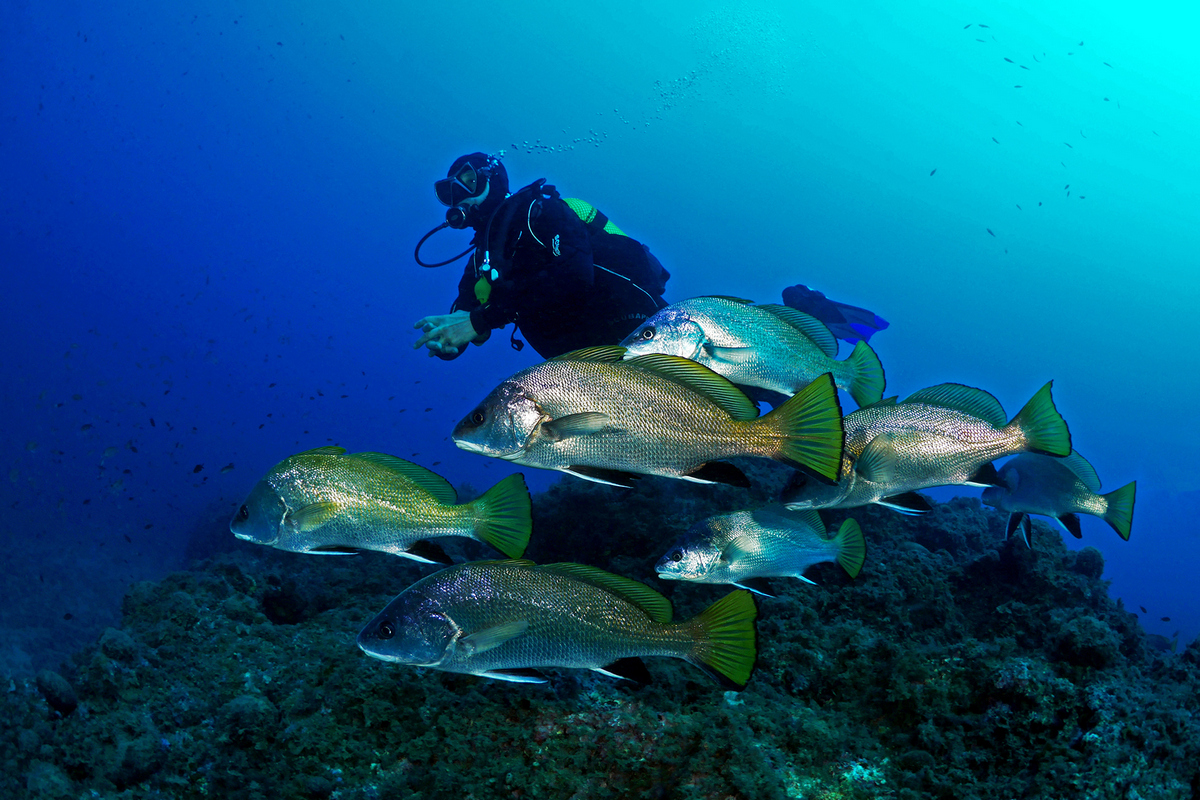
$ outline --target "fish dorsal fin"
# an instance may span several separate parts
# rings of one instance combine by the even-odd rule
[[[710,295],[692,299],[709,299],[722,300],[743,305],[753,305],[754,301],[743,298],[731,296],[717,295]]]
[[[308,450],[296,454],[297,456],[314,455],[341,455],[347,452],[345,448],[337,446],[324,446]]]
[[[1070,454],[1057,460],[1078,477],[1091,492],[1096,493],[1100,491],[1101,483],[1097,473],[1090,463],[1073,449]]]
[[[962,412],[979,418],[998,428],[1003,428],[1008,422],[1005,412],[999,401],[989,393],[977,388],[955,383],[945,383],[920,390],[904,400],[903,403],[919,403],[937,406]]]
[[[568,352],[554,357],[549,361],[563,360],[608,363],[621,361],[626,351],[624,347],[614,345],[610,346],[606,345],[580,349]]]
[[[791,524],[807,527],[823,539],[826,535],[826,527],[818,512],[814,509],[802,509],[792,510],[781,504],[772,504],[756,510],[751,514],[754,519],[768,524],[772,524],[771,516]]]
[[[825,324],[811,315],[788,306],[776,304],[764,304],[756,307],[771,314],[799,331],[810,340],[826,355],[830,357],[836,357],[838,350],[838,343],[836,338]]]
[[[388,454],[373,452],[353,453],[349,458],[370,462],[389,470],[408,479],[426,491],[438,501],[447,504],[457,504],[457,492],[446,479],[419,465]]]
[[[535,562],[529,559],[493,559],[491,560],[484,560],[469,562],[469,566],[474,566],[487,565],[491,566],[500,565],[522,567],[533,567],[537,566]]]
[[[655,622],[666,623],[672,620],[673,610],[669,600],[661,594],[642,583],[607,572],[591,566],[570,562],[541,565],[540,570],[570,577],[595,586],[634,604],[647,613]]]
[[[706,397],[719,406],[735,420],[743,421],[758,418],[758,408],[746,395],[727,379],[698,363],[678,356],[662,354],[646,354],[632,359],[625,363],[651,371],[682,385]]]

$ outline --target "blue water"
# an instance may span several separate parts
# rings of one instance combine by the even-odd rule
[[[0,8],[0,371],[0,452],[4,453],[0,669],[35,669],[117,620],[124,587],[183,566],[188,539],[198,522],[229,513],[264,471],[293,452],[329,443],[397,454],[482,489],[509,472],[508,466],[457,450],[447,438],[454,423],[499,380],[536,359],[499,336],[448,364],[412,350],[414,320],[449,308],[460,268],[423,270],[411,258],[417,239],[443,218],[431,186],[459,153],[502,150],[514,187],[541,177],[600,208],[627,233],[649,244],[672,274],[667,299],[717,293],[777,303],[782,287],[799,281],[887,317],[892,326],[872,340],[887,370],[890,395],[952,380],[991,390],[1012,414],[1049,378],[1076,445],[1111,489],[1136,478],[1139,489],[1132,539],[1123,543],[1102,521],[1085,517],[1083,543],[1102,550],[1113,589],[1152,631],[1188,641],[1200,632],[1193,576],[1200,545],[1192,510],[1200,494],[1197,357],[1200,56],[1193,39],[1200,12],[1180,4],[1057,3],[1035,14],[1003,3],[809,4],[786,12],[764,3],[496,4],[49,2],[11,0]],[[432,240],[428,257],[462,250],[467,236],[445,231]],[[555,478],[526,470],[536,490]]]

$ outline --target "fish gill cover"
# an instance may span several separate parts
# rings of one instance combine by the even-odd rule
[[[7,677],[0,726],[0,792],[10,797],[147,796],[570,796],[1057,795],[1186,797],[1197,792],[1195,559],[1196,439],[1196,200],[1197,9],[1064,3],[1032,13],[999,5],[775,9],[764,3],[505,9],[473,1],[444,7],[228,4],[195,7],[128,0],[98,5],[12,2],[0,9],[0,259],[6,283],[0,326],[0,452],[4,453],[0,671]],[[1004,516],[959,498],[911,520],[877,508],[851,510],[868,538],[868,558],[856,581],[826,563],[761,604],[759,667],[745,692],[727,697],[686,663],[652,662],[656,683],[637,692],[591,673],[560,672],[545,690],[374,663],[353,649],[353,633],[423,568],[379,555],[323,561],[236,543],[225,524],[255,480],[286,455],[329,444],[384,451],[485,489],[508,474],[507,467],[453,448],[450,429],[492,385],[531,362],[502,336],[448,364],[412,351],[411,321],[449,306],[458,266],[422,271],[410,262],[413,244],[442,218],[431,186],[458,153],[501,150],[516,187],[541,176],[598,206],[622,230],[649,244],[672,274],[667,299],[720,293],[770,303],[799,281],[892,323],[873,339],[893,393],[950,381],[986,387],[1013,408],[1050,378],[1074,439],[1111,488],[1139,480],[1138,519],[1128,543],[1086,517],[1081,543],[1034,523],[1031,550],[1004,538]],[[534,560],[577,560],[648,581],[663,549],[699,517],[775,500],[764,492],[645,479],[632,491],[550,481],[533,474]],[[685,619],[721,590],[661,584]],[[432,249],[446,259],[467,245],[444,231]]]

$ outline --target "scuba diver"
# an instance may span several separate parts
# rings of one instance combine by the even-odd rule
[[[425,316],[413,325],[423,331],[414,348],[426,347],[430,355],[449,360],[459,357],[469,343],[482,344],[494,330],[513,323],[512,346],[520,351],[524,344],[516,336],[518,329],[536,352],[548,359],[579,348],[615,344],[667,303],[661,298],[670,275],[644,245],[626,235],[600,211],[584,201],[563,197],[542,178],[510,195],[507,172],[497,157],[474,152],[455,159],[445,178],[434,182],[435,195],[447,208],[446,221],[420,238],[413,255],[422,267],[442,266],[470,253],[449,314]],[[475,231],[468,249],[451,259],[432,264],[421,261],[420,248],[431,235],[446,227]]]

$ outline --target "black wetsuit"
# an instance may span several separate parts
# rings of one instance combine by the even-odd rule
[[[478,225],[473,243],[477,246],[465,268],[453,309],[469,311],[473,327],[479,334],[513,323],[541,357],[548,358],[583,347],[617,344],[648,317],[667,304],[661,297],[669,274],[643,244],[621,233],[601,212],[578,200],[564,201],[554,189],[540,181],[509,196],[487,220]]]

